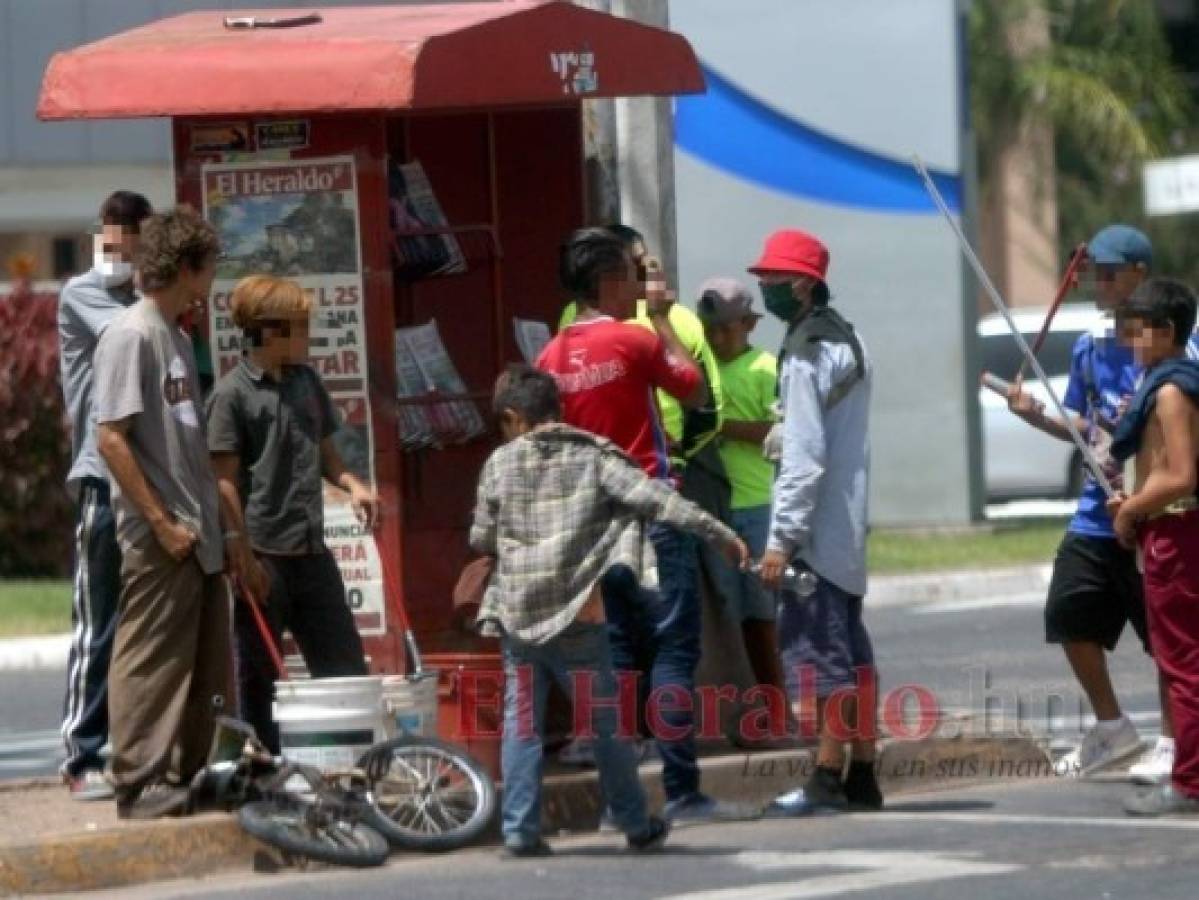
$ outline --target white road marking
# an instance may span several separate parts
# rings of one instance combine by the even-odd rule
[[[972,813],[905,812],[896,810],[876,813],[854,813],[854,822],[920,821],[925,822],[934,821],[965,824],[992,825],[1041,825],[1045,826],[1130,829],[1199,830],[1199,818],[1126,818]]]
[[[790,852],[742,852],[733,858],[736,864],[758,872],[818,870],[833,868],[861,870],[843,873],[822,875],[800,881],[776,882],[670,895],[659,900],[800,900],[956,878],[1003,874],[1023,869],[1021,865],[980,861],[970,855],[944,855],[939,853],[841,850],[837,851]]]

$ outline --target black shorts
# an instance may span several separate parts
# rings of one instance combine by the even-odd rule
[[[1130,623],[1146,651],[1150,652],[1141,574],[1137,571],[1134,553],[1121,547],[1115,539],[1067,533],[1060,545],[1055,559],[1045,612],[1046,642],[1055,644],[1084,641],[1100,644],[1110,651],[1115,648],[1126,623]]]

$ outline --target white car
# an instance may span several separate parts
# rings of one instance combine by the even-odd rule
[[[1081,490],[1083,471],[1080,456],[1072,443],[1057,440],[1026,424],[1009,411],[1004,398],[981,386],[979,391],[982,425],[986,492],[989,500],[1023,498],[1076,497]],[[1049,377],[1051,387],[1060,400],[1065,394],[1073,345],[1082,333],[1104,328],[1104,316],[1090,303],[1061,306],[1037,358]],[[982,318],[977,329],[981,347],[982,369],[1009,381],[1015,377],[1023,357],[1005,321],[996,313]],[[1015,309],[1012,316],[1029,345],[1033,344],[1043,324],[1047,309],[1043,307]],[[1029,368],[1025,375],[1025,387],[1052,411],[1052,406],[1034,373]]]

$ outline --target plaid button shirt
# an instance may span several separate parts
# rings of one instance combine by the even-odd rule
[[[484,633],[502,632],[528,643],[546,643],[574,621],[602,575],[617,563],[630,566],[646,586],[656,586],[656,564],[644,525],[645,520],[660,521],[694,533],[714,543],[730,544],[736,536],[729,528],[677,494],[666,482],[651,479],[611,442],[571,426],[555,424],[540,427],[498,448],[486,462],[481,476],[470,541],[476,551],[497,557],[496,567],[477,619]]]

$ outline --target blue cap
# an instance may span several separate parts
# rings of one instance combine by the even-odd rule
[[[1094,263],[1112,265],[1132,265],[1143,263],[1146,267],[1150,266],[1152,259],[1152,248],[1148,237],[1139,230],[1127,225],[1115,224],[1104,228],[1094,235],[1088,245],[1088,255]]]

